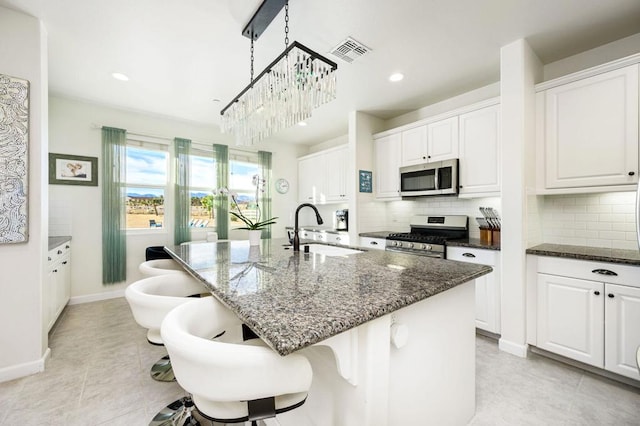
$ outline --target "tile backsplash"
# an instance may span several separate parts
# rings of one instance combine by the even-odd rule
[[[548,243],[566,244],[586,246],[638,250],[638,244],[635,229],[635,192],[615,192],[615,193],[545,196],[542,211],[542,226],[543,242]]]

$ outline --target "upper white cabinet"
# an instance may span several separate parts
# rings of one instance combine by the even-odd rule
[[[375,192],[377,198],[392,199],[400,199],[400,188],[399,171],[401,156],[401,133],[396,133],[381,137],[376,139],[374,143],[375,155]]]
[[[343,202],[347,202],[347,160],[348,150],[346,146],[343,146],[303,157],[298,159],[298,197],[300,202],[304,202],[316,204]]]
[[[541,90],[537,95],[538,138],[544,139],[537,144],[544,147],[544,154],[538,156],[539,175],[544,176],[543,189],[577,188],[594,187],[601,190],[603,186],[635,184],[638,180],[638,118],[639,114],[638,95],[639,64],[635,64]]]
[[[459,116],[460,139],[459,148],[459,195],[476,194],[488,195],[501,192],[501,174],[500,113],[500,105],[493,105],[478,110],[463,114]]]
[[[417,127],[405,130],[401,132],[401,166],[407,166],[450,159],[457,158],[458,154],[458,117],[452,117],[447,119],[438,121]]]

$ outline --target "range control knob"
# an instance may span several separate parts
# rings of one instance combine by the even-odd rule
[[[430,251],[432,250],[432,246],[430,245],[426,245],[425,249]]]
[[[414,243],[408,243],[408,247],[410,248],[414,248]]]

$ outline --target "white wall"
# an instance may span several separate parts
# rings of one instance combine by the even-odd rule
[[[42,284],[46,277],[47,193],[46,189],[47,139],[47,64],[46,31],[39,20],[15,11],[0,7],[0,65],[1,73],[28,80],[30,84],[29,103],[28,226],[28,243],[0,245],[0,325],[0,382],[40,371],[44,368],[44,356],[47,345],[47,334],[42,313]]]
[[[51,220],[51,230],[72,235],[72,302],[80,302],[121,295],[125,286],[141,277],[137,269],[138,264],[144,260],[144,248],[153,245],[173,245],[173,235],[171,227],[155,230],[130,232],[127,237],[127,283],[106,286],[102,286],[101,221],[101,182],[98,187],[58,185],[49,185]],[[213,127],[121,110],[53,95],[50,100],[50,152],[101,157],[101,132],[95,125],[123,128],[131,132],[170,138],[183,137],[201,143],[223,143],[227,141],[215,141],[209,136],[216,133]],[[267,150],[273,152],[273,181],[282,177],[292,183],[290,192],[284,196],[273,190],[273,215],[280,218],[273,229],[274,237],[285,237],[284,227],[289,223],[290,212],[295,205],[297,170],[295,159],[299,151],[307,148],[283,144],[270,146],[264,145],[256,146],[255,150]],[[240,231],[230,231],[230,238],[245,238],[245,233]]]

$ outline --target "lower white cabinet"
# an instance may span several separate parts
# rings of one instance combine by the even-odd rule
[[[493,267],[493,272],[475,279],[476,307],[476,327],[489,332],[499,334],[501,329],[500,324],[500,251],[460,247],[447,247],[447,259],[471,263],[487,265]]]
[[[536,291],[536,346],[572,359],[638,380],[640,376],[636,362],[636,352],[640,343],[640,271],[637,267],[596,262],[540,257],[538,261]]]
[[[48,278],[44,293],[44,303],[43,301],[45,321],[47,325],[49,331],[70,299],[71,287],[71,271],[70,267],[71,247],[70,242],[66,242],[58,246],[48,252]]]
[[[380,250],[385,250],[386,246],[386,239],[382,238],[360,237],[359,246],[365,248]]]
[[[314,241],[323,242],[331,244],[349,245],[349,237],[348,233],[337,233],[321,231],[314,231],[300,230],[299,233],[299,238]]]

